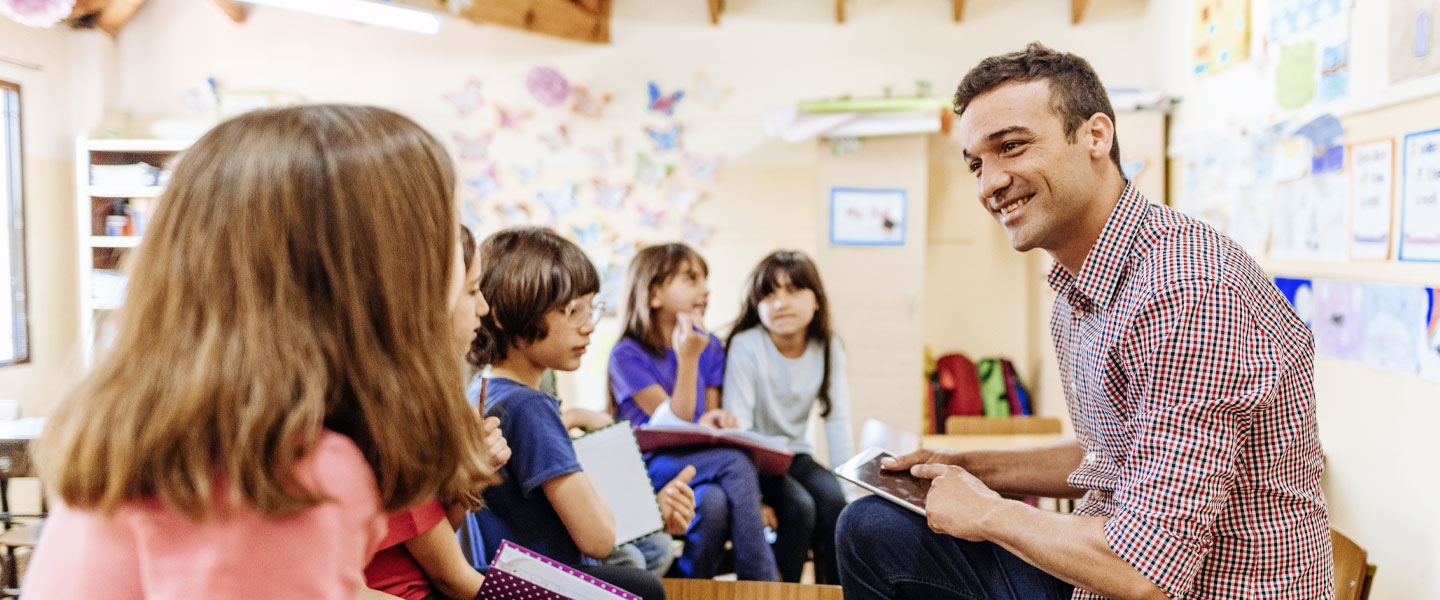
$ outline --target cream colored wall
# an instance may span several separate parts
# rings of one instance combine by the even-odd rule
[[[72,34],[60,29],[42,30],[21,26],[6,19],[0,19],[0,55],[40,65],[40,70],[31,70],[0,61],[0,78],[22,85],[22,141],[26,238],[27,281],[31,362],[0,368],[0,399],[20,400],[22,416],[46,415],[56,388],[66,379],[76,331],[75,237],[73,231],[72,136],[70,63]]]

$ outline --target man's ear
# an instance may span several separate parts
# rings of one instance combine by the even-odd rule
[[[1114,141],[1115,126],[1113,121],[1103,113],[1097,112],[1090,117],[1083,126],[1083,131],[1092,159],[1103,160],[1108,160]]]

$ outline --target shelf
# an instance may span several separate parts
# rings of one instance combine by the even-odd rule
[[[1409,285],[1440,286],[1440,263],[1402,262],[1393,260],[1380,262],[1318,261],[1314,260],[1280,259],[1265,257],[1256,261],[1270,276],[1295,277],[1318,279],[1344,279]]]
[[[82,144],[86,150],[93,151],[128,152],[180,152],[193,144],[194,140],[133,139],[100,139],[98,140],[87,140]]]
[[[163,192],[164,188],[160,186],[88,186],[86,190],[88,195],[93,198],[136,198],[159,197]]]
[[[141,236],[89,236],[89,246],[96,248],[137,248],[141,240]]]

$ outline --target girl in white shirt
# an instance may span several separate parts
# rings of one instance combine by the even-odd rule
[[[799,251],[774,251],[759,263],[748,279],[746,299],[728,341],[722,405],[737,418],[740,428],[786,438],[796,457],[787,475],[761,478],[763,502],[775,509],[778,523],[774,552],[783,581],[798,581],[808,553],[813,550],[817,583],[839,584],[834,538],[837,519],[846,502],[835,476],[812,457],[813,448],[806,438],[813,409],[818,404],[825,426],[830,464],[838,464],[852,456],[848,388],[843,347],[830,331],[828,303],[819,274],[812,260]]]

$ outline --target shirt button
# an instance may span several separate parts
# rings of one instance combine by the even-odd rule
[[[1084,456],[1084,463],[1092,463],[1096,462],[1099,458],[1098,453],[1094,452],[1087,452]]]

